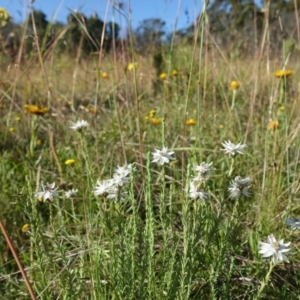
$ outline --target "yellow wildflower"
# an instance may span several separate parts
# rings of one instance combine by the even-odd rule
[[[97,114],[98,111],[96,107],[90,106],[88,108],[89,112],[93,114]]]
[[[9,130],[10,132],[14,132],[15,130],[15,128],[14,127],[10,127]]]
[[[42,144],[42,140],[38,139],[36,143],[38,145],[36,146],[41,146]]]
[[[168,75],[166,74],[168,73],[163,72],[165,73],[161,73],[159,76],[159,79],[164,80],[166,79]]]
[[[279,110],[284,111],[285,109],[285,105],[284,107],[283,105],[279,107]]]
[[[267,126],[268,129],[271,130],[276,130],[279,126],[279,122],[277,121],[271,121],[273,120],[269,121],[268,125]]]
[[[278,78],[285,78],[290,76],[294,73],[293,72],[292,70],[277,70],[274,74],[275,77]]]
[[[178,76],[179,75],[179,71],[175,69],[175,70],[172,71],[171,75],[174,76]]]
[[[229,88],[233,90],[237,90],[240,86],[240,83],[237,81],[233,81],[229,84]]]
[[[0,7],[0,26],[3,27],[5,26],[10,18],[10,17],[8,13],[4,8]]]
[[[151,110],[149,113],[149,117],[152,118],[155,116],[156,112],[156,110]]]
[[[101,72],[100,77],[101,75],[101,78],[105,79],[109,79],[109,75],[105,72]]]
[[[22,232],[25,233],[30,229],[30,225],[28,224],[24,224],[21,229]]]
[[[158,118],[154,118],[156,114],[156,110],[152,109],[154,110],[150,110],[149,114],[144,117],[145,121],[148,121],[152,123],[151,119],[156,119]],[[157,120],[154,120],[154,124],[156,121]]]
[[[48,112],[49,110],[49,108],[41,108],[40,106],[36,105],[30,105],[26,104],[25,106],[24,104],[25,111],[32,114],[38,115],[42,115]]]
[[[191,118],[187,120],[186,121],[186,125],[191,126],[193,126],[197,124],[196,120],[192,118]]]
[[[18,122],[22,119],[19,117],[15,117],[15,121]]]
[[[69,159],[65,161],[65,165],[73,165],[75,162],[75,160],[73,159]]]
[[[130,71],[137,68],[138,67],[138,63],[134,62],[136,63],[129,63],[127,67],[128,70]]]
[[[157,118],[153,117],[155,118],[150,118],[150,123],[154,125],[158,125],[162,123],[162,119],[161,118]]]

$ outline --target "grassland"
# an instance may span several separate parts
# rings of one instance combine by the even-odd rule
[[[111,53],[101,57],[95,55],[81,60],[53,53],[45,59],[38,55],[35,60],[22,62],[18,65],[3,63],[0,78],[1,129],[0,133],[1,219],[23,265],[36,298],[45,299],[299,299],[299,231],[286,224],[286,219],[299,217],[299,157],[300,153],[299,130],[300,126],[299,83],[299,52],[269,56],[272,49],[266,48],[263,40],[257,51],[251,55],[236,57],[225,49],[220,49],[209,34],[195,37],[195,44],[188,45],[179,41],[162,49],[166,75],[159,77],[154,67],[152,54],[142,55],[132,50],[120,58]],[[5,239],[1,235],[0,278],[0,299],[29,299],[28,289]],[[281,261],[274,264],[270,257],[262,258],[258,242],[265,242],[272,233],[278,241],[290,242],[289,263]],[[117,167],[134,164],[111,200],[109,191],[95,196],[95,188],[114,177]],[[208,177],[197,186],[208,197],[204,200],[191,198],[191,184],[197,175],[195,168],[203,162],[210,165]],[[228,190],[237,176],[252,178],[249,191],[236,197]],[[164,146],[174,153],[169,163],[162,165],[153,162],[153,153]],[[244,152],[231,157],[222,150],[225,141],[247,145]],[[78,130],[70,129],[70,123],[85,120],[88,126]],[[280,69],[293,70],[291,75],[278,78],[273,73]],[[55,183],[54,199],[47,198],[53,191],[47,184]],[[230,88],[231,81],[239,81],[239,88]],[[72,189],[78,192],[73,195],[66,193]],[[205,27],[205,23],[199,23],[200,29]],[[273,248],[278,251],[279,243]]]

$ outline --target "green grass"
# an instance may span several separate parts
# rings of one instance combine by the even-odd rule
[[[213,45],[210,50],[204,46],[205,36],[194,46],[173,44],[173,50],[164,54],[168,64],[167,74],[177,68],[179,76],[170,76],[165,80],[159,80],[152,64],[152,55],[134,57],[139,67],[129,72],[125,66],[134,60],[118,61],[108,54],[98,65],[98,57],[78,61],[69,57],[53,55],[41,64],[37,62],[24,62],[17,68],[10,66],[9,72],[1,74],[1,112],[2,122],[0,135],[1,219],[19,255],[37,299],[299,299],[299,230],[292,231],[285,223],[286,217],[299,217],[299,128],[298,75],[299,53],[292,54],[286,66],[295,72],[286,81],[286,89],[282,90],[284,79],[276,79],[272,72],[283,67],[280,57],[270,61],[256,56],[231,60],[226,52]],[[20,272],[3,236],[1,236],[0,277],[0,299],[29,299],[29,293]],[[94,195],[97,180],[111,179],[116,168],[133,162],[136,170],[129,175],[130,181],[121,188],[126,194],[122,202]],[[290,243],[289,263],[270,264],[270,258],[263,259],[259,253],[259,241],[265,242],[269,234]],[[212,176],[202,187],[209,195],[208,200],[192,200],[189,196],[189,185],[196,173],[193,168],[203,162],[213,162]],[[238,200],[230,198],[228,187],[236,176],[253,178],[251,197],[241,196]],[[44,184],[54,182],[60,195],[52,201],[41,202],[33,196]],[[152,163],[152,151],[167,146],[174,154],[175,160],[163,166]],[[222,142],[247,143],[246,154],[236,156],[234,162],[222,150]],[[49,113],[39,116],[24,112],[24,104],[36,104],[50,108]],[[90,126],[82,133],[69,129],[70,122],[84,119]],[[163,121],[156,126],[144,119],[153,108]],[[235,96],[235,105],[231,109],[233,93],[228,87],[233,79],[242,83]],[[78,189],[77,196],[67,199],[63,193],[71,188]],[[267,125],[271,119],[279,122],[278,128],[270,130]],[[184,121],[193,117],[197,122],[195,126],[187,126]],[[108,72],[109,79],[100,78],[98,70]],[[64,165],[67,159],[75,159],[74,165]],[[27,232],[21,231],[23,224],[31,224]]]

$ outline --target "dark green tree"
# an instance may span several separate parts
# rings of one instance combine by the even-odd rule
[[[30,53],[34,52],[35,47],[36,49],[37,43],[42,50],[43,51],[49,39],[48,32],[48,27],[49,23],[46,18],[46,16],[43,12],[38,10],[36,11],[34,10],[32,14],[30,13],[27,20],[28,24],[27,31],[28,32],[27,37],[25,43],[25,53],[29,54]],[[34,25],[36,30],[36,36],[35,34],[34,29]]]
[[[45,31],[48,24],[45,13],[41,12],[43,11],[36,10],[38,11],[33,11],[33,16],[30,14],[29,13],[28,20],[28,27],[32,30],[33,26],[33,22],[34,22],[38,33],[40,32],[42,33]]]
[[[84,33],[83,26],[85,26],[86,22],[86,17],[82,14],[81,13],[76,11],[76,12],[69,14],[67,18],[68,24],[68,30],[66,36],[66,38],[67,50],[69,54],[76,54],[78,49],[82,50],[83,44]]]
[[[297,32],[298,36],[297,39],[300,40],[300,35],[295,25],[296,24],[295,13],[300,13],[300,0],[255,1],[251,0],[215,0],[210,2],[208,7],[209,23],[210,32],[215,35],[220,45],[229,45],[231,49],[235,48],[239,53],[244,52],[253,52],[259,44],[263,34],[265,26],[267,23],[270,37],[269,44],[274,50],[282,51],[282,44],[288,43],[288,48],[292,49],[296,38],[295,33]],[[297,7],[298,12],[294,12]],[[274,55],[278,52],[273,51]]]
[[[112,47],[115,47],[115,44],[119,37],[120,31],[120,27],[117,23],[111,22],[110,22],[106,24],[105,38],[105,42],[104,47],[105,47],[105,51],[108,52],[110,51]]]
[[[157,48],[158,45],[162,45],[164,36],[165,36],[165,21],[162,20],[158,18],[152,18],[144,20],[143,20],[140,24],[137,30],[135,30],[134,35],[136,47],[137,47],[139,51],[144,52],[148,51],[148,50],[152,51],[153,49]]]
[[[97,14],[93,14],[91,17],[87,18],[82,13],[77,12],[69,15],[68,18],[68,23],[69,29],[67,33],[67,39],[68,51],[71,53],[77,53],[78,47],[79,47],[82,54],[87,55],[93,52],[99,52],[102,46],[105,52],[109,52],[111,48],[114,41],[118,38],[120,29],[117,23],[110,22],[106,24],[99,18]]]
[[[94,14],[86,20],[85,36],[84,40],[83,49],[84,53],[87,54],[91,52],[96,52],[100,50],[103,33],[105,35],[106,31],[104,27],[105,25],[103,21],[99,19],[98,14]]]

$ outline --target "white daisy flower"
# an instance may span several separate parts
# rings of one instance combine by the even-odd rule
[[[102,195],[110,194],[115,188],[114,183],[112,179],[108,179],[110,180],[102,180],[104,181],[97,180],[96,187],[94,191],[94,194],[95,196]]]
[[[54,198],[58,197],[59,196],[59,192],[57,191],[57,187],[55,190],[55,182],[51,183],[53,184],[46,183],[45,186],[43,183],[42,186],[42,191],[38,192],[35,192],[35,198],[39,200],[40,201],[46,202],[48,200],[52,202]]]
[[[231,198],[238,198],[242,195],[243,195],[250,198],[251,194],[250,190],[252,186],[252,180],[250,177],[242,178],[241,176],[237,176],[231,181],[230,186],[228,189]]]
[[[112,199],[116,201],[118,200],[123,201],[125,200],[125,196],[128,194],[125,192],[120,192],[120,191],[116,186],[115,188],[111,190],[111,192],[107,195],[107,199]]]
[[[67,191],[65,191],[65,198],[66,198],[68,199],[73,197],[77,195],[78,191],[78,189],[71,189]]]
[[[152,162],[159,163],[161,165],[166,164],[164,163],[169,163],[170,160],[172,160],[176,159],[171,156],[174,154],[174,151],[169,151],[168,153],[168,149],[167,147],[163,147],[162,150],[155,149],[155,152],[152,152],[153,158]]]
[[[289,217],[287,218],[285,223],[290,226],[291,226],[292,231],[293,230],[298,229],[300,229],[300,218],[297,218]]]
[[[126,194],[126,192],[122,192],[120,188],[115,183],[113,179],[108,179],[110,180],[97,181],[97,185],[95,191],[94,190],[94,195],[103,195],[108,199],[119,200],[123,201]]]
[[[262,254],[262,257],[272,257],[272,260],[275,265],[278,261],[284,261],[288,263],[289,261],[285,255],[289,253],[291,249],[288,249],[290,242],[289,243],[285,243],[284,244],[283,239],[277,242],[273,234],[272,234],[268,236],[268,243],[260,242],[259,243],[260,250],[259,253]]]
[[[115,169],[115,173],[118,174],[125,176],[129,175],[132,172],[130,171],[135,171],[135,169],[134,164],[127,164],[129,165],[119,166],[118,165],[117,169]]]
[[[248,146],[245,144],[240,144],[242,143],[234,144],[230,141],[225,141],[225,142],[221,144],[223,145],[224,149],[220,149],[223,151],[231,157],[235,157],[236,154],[245,154],[245,153],[244,149]]]
[[[76,131],[80,131],[85,128],[89,126],[88,122],[84,120],[79,120],[81,121],[71,122],[70,124],[70,128]]]
[[[123,174],[117,173],[115,173],[112,180],[114,185],[122,187],[120,186],[122,186],[130,181],[130,178],[126,176],[128,176],[128,174],[124,173]]]
[[[203,200],[207,200],[208,196],[208,193],[202,190],[199,190],[196,184],[192,181],[190,182],[189,191],[189,195],[192,200],[195,200],[199,199],[205,201]]]
[[[213,163],[214,162],[208,163],[203,162],[198,166],[194,167],[194,170],[198,173],[194,179],[195,181],[204,182],[208,180],[210,178],[211,174],[211,170],[215,169],[211,167]]]
[[[112,179],[113,183],[117,186],[122,186],[130,181],[130,173],[135,170],[133,164],[129,164],[129,165],[120,166],[116,169]]]

